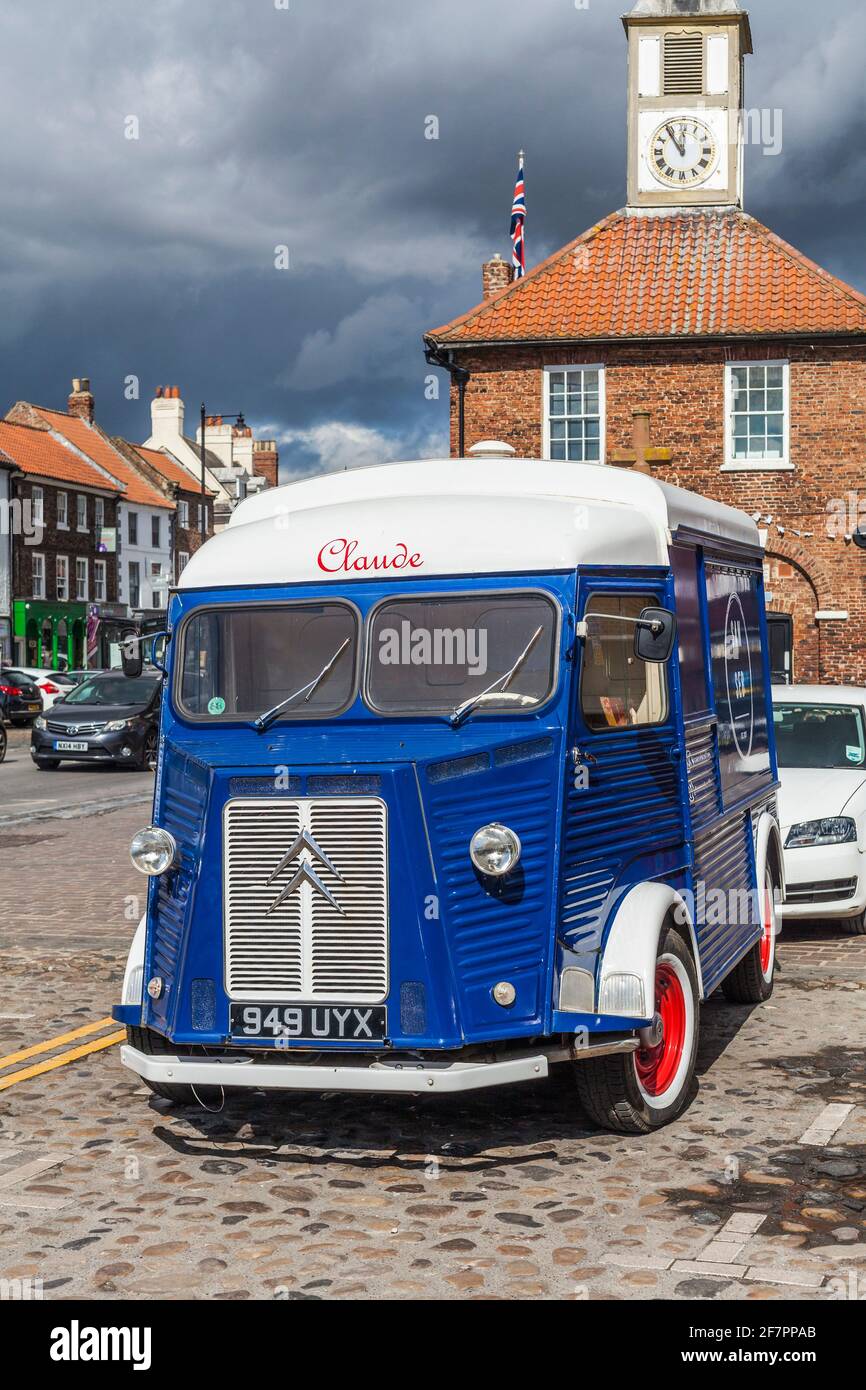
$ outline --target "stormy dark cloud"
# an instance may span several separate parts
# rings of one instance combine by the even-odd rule
[[[627,0],[390,0],[186,0],[41,0],[4,9],[0,21],[0,362],[3,406],[18,398],[60,404],[72,374],[92,376],[100,422],[137,440],[149,432],[148,402],[156,383],[178,382],[191,412],[204,395],[211,411],[243,409],[252,423],[280,437],[284,474],[440,450],[446,437],[446,403],[425,400],[421,333],[478,302],[481,261],[496,250],[508,254],[507,227],[517,150],[527,148],[528,258],[537,261],[625,201],[625,41],[619,19]],[[757,54],[747,62],[747,105],[782,112],[782,149],[775,157],[751,147],[747,158],[746,208],[827,268],[866,290],[866,253],[863,248],[866,8],[852,0],[755,0],[749,5]],[[141,379],[141,400],[125,401],[122,383],[130,373]],[[289,247],[290,269],[275,269],[275,247]],[[438,118],[439,140],[425,140],[425,120]]]

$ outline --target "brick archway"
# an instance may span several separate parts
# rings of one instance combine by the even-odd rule
[[[793,544],[780,549],[768,549],[765,555],[765,572],[767,572],[768,614],[785,614],[793,623],[792,678],[797,683],[821,683],[823,678],[822,663],[822,647],[820,626],[815,619],[815,612],[831,606],[832,590],[827,572],[814,565],[804,548]]]
[[[811,586],[815,593],[817,610],[827,610],[839,606],[833,600],[833,585],[830,570],[821,559],[808,551],[806,547],[795,541],[786,539],[783,547],[768,547],[764,558],[791,564]]]

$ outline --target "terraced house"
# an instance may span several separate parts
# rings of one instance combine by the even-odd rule
[[[510,266],[497,255],[483,267],[481,303],[426,335],[428,355],[452,372],[452,452],[460,454],[484,439],[502,440],[520,454],[642,469],[753,514],[764,534],[774,676],[779,680],[866,683],[866,563],[860,531],[864,413],[866,409],[866,297],[824,270],[744,211],[743,148],[761,126],[743,107],[743,71],[753,44],[748,17],[734,0],[640,0],[623,20],[628,42],[627,201],[514,283]]]
[[[118,479],[76,451],[48,428],[0,420],[0,449],[13,466],[9,475],[14,528],[10,534],[12,555],[12,661],[23,665],[56,668],[60,666],[81,667],[88,663],[88,624],[94,608],[105,613],[118,612],[116,550],[117,509],[122,487]]]

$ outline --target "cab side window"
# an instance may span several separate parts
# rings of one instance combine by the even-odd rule
[[[584,616],[588,621],[589,634],[583,645],[580,695],[583,718],[589,730],[598,731],[660,724],[666,720],[669,709],[666,666],[642,662],[634,653],[635,623],[619,619],[636,619],[644,608],[659,605],[656,595],[593,593],[587,600]]]

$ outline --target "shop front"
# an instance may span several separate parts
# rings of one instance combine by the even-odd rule
[[[13,608],[15,660],[23,666],[50,669],[82,669],[86,663],[87,604],[28,600],[15,602]]]

